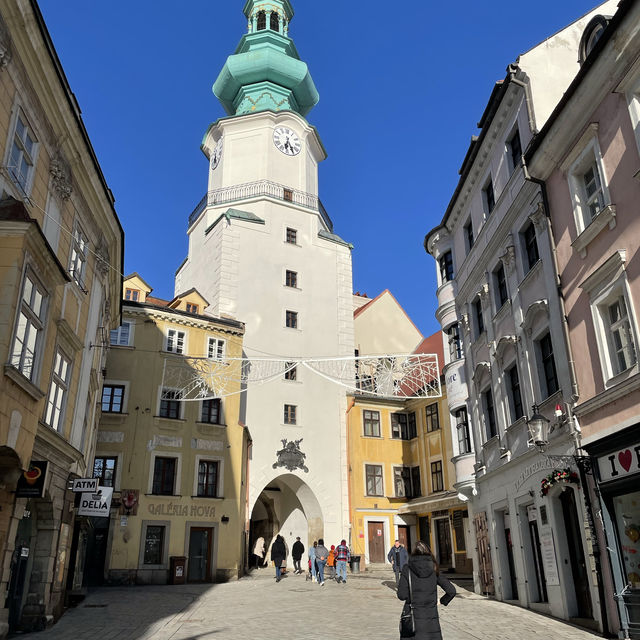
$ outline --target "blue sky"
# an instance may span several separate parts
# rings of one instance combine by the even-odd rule
[[[436,332],[435,263],[423,250],[424,234],[440,221],[457,182],[459,168],[493,86],[517,56],[590,10],[596,3],[583,0],[537,0],[534,5],[503,0],[438,3],[412,0],[390,4],[379,0],[326,3],[292,0],[296,13],[289,32],[312,74],[322,99],[307,119],[318,129],[329,155],[320,171],[320,195],[340,235],[353,244],[354,289],[373,297],[388,287],[425,335]],[[225,114],[210,90],[220,70],[246,29],[242,0],[91,0],[38,0],[108,182],[116,198],[116,207],[126,233],[126,272],[138,271],[154,288],[155,296],[172,298],[174,272],[187,254],[187,218],[206,190],[208,165],[198,146],[208,125]]]

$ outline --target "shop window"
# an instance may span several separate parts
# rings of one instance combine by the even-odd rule
[[[162,565],[164,556],[165,534],[166,526],[147,525],[145,535],[143,562],[146,565]]]

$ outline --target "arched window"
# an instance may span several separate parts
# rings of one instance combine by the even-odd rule
[[[264,11],[260,11],[257,15],[257,29],[258,31],[267,29],[266,28],[266,12]]]
[[[280,28],[280,25],[279,16],[277,12],[272,12],[270,18],[270,29],[278,32]]]

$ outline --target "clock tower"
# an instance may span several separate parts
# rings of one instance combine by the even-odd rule
[[[200,145],[208,161],[208,191],[188,220],[189,255],[176,274],[176,295],[195,286],[210,303],[209,313],[241,320],[246,324],[244,347],[247,359],[273,358],[274,375],[268,384],[249,383],[244,397],[242,421],[247,425],[253,442],[249,484],[249,514],[253,541],[262,535],[267,543],[280,532],[290,549],[298,535],[306,545],[321,537],[331,540],[348,539],[349,526],[346,445],[346,389],[295,363],[312,357],[351,357],[354,353],[351,246],[335,233],[332,221],[319,199],[318,166],[327,156],[317,130],[305,119],[320,98],[308,69],[288,33],[294,13],[290,0],[247,0],[244,9],[249,29],[221,71],[212,89],[228,115],[209,126]]]

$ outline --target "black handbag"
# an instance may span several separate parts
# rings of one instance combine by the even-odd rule
[[[400,627],[400,638],[410,638],[415,637],[415,623],[412,600],[412,594],[411,571],[409,568],[407,572],[408,578],[410,599],[405,604],[401,615],[399,629]]]

